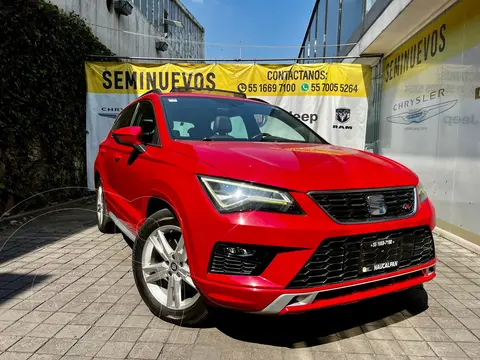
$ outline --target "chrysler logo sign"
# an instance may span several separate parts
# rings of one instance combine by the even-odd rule
[[[371,196],[367,196],[367,200],[369,207],[370,214],[373,216],[381,216],[386,214],[387,210],[385,200],[383,195],[369,195]]]

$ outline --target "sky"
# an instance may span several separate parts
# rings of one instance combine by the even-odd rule
[[[221,46],[205,45],[205,56],[209,59],[229,59],[242,57],[243,59],[250,58],[296,58],[303,40],[313,8],[315,0],[181,0],[195,17],[205,28],[205,43],[233,44],[235,46]],[[294,46],[289,48],[252,48],[247,45],[278,46],[284,45]]]

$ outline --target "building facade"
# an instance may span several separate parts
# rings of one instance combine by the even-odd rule
[[[370,102],[367,137],[373,151],[398,161],[415,171],[425,186],[437,209],[437,223],[441,227],[474,242],[480,243],[480,191],[479,187],[480,173],[480,9],[478,0],[318,0],[299,55],[299,62],[339,61],[372,65],[374,74]],[[342,57],[338,59],[309,60],[322,55]]]
[[[204,42],[205,29],[188,10],[180,0],[127,0],[123,1],[115,0],[49,0],[54,4],[68,12],[72,11],[84,18],[96,36],[113,52],[118,56],[164,58],[177,58],[204,59],[205,55]],[[121,14],[118,8],[122,5],[131,11],[130,15]]]

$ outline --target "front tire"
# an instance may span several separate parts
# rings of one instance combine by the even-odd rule
[[[143,300],[153,314],[168,322],[178,325],[187,326],[199,326],[207,320],[209,314],[208,309],[190,277],[190,271],[182,233],[179,223],[169,210],[164,209],[155,213],[148,218],[140,230],[133,247],[132,262],[133,272],[137,288]]]
[[[422,284],[403,291],[402,296],[403,294],[403,299],[406,310],[413,315],[420,314],[428,309],[428,294],[423,285]]]
[[[100,232],[105,233],[114,233],[114,224],[110,217],[109,218],[104,198],[104,191],[102,183],[100,179],[97,189],[96,211],[97,213],[97,225]]]

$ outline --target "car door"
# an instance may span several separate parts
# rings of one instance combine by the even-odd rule
[[[104,178],[105,198],[108,209],[121,220],[125,221],[127,210],[124,191],[122,184],[122,162],[126,162],[133,149],[129,146],[121,144],[115,141],[113,137],[109,136],[106,140],[102,149],[100,149],[100,155],[104,157],[104,174],[100,174]],[[117,119],[112,127],[112,131],[125,127],[131,126],[138,104],[135,103],[122,110]]]
[[[142,137],[145,149],[143,153],[133,150],[128,158],[122,158],[119,162],[119,167],[121,174],[121,181],[119,181],[119,191],[124,197],[128,224],[126,224],[135,235],[137,227],[145,217],[144,210],[151,194],[149,191],[151,184],[152,173],[158,170],[158,163],[154,160],[159,158],[161,150],[159,133],[153,103],[149,100],[143,100],[138,102],[138,106],[131,126],[140,126],[142,129]]]

